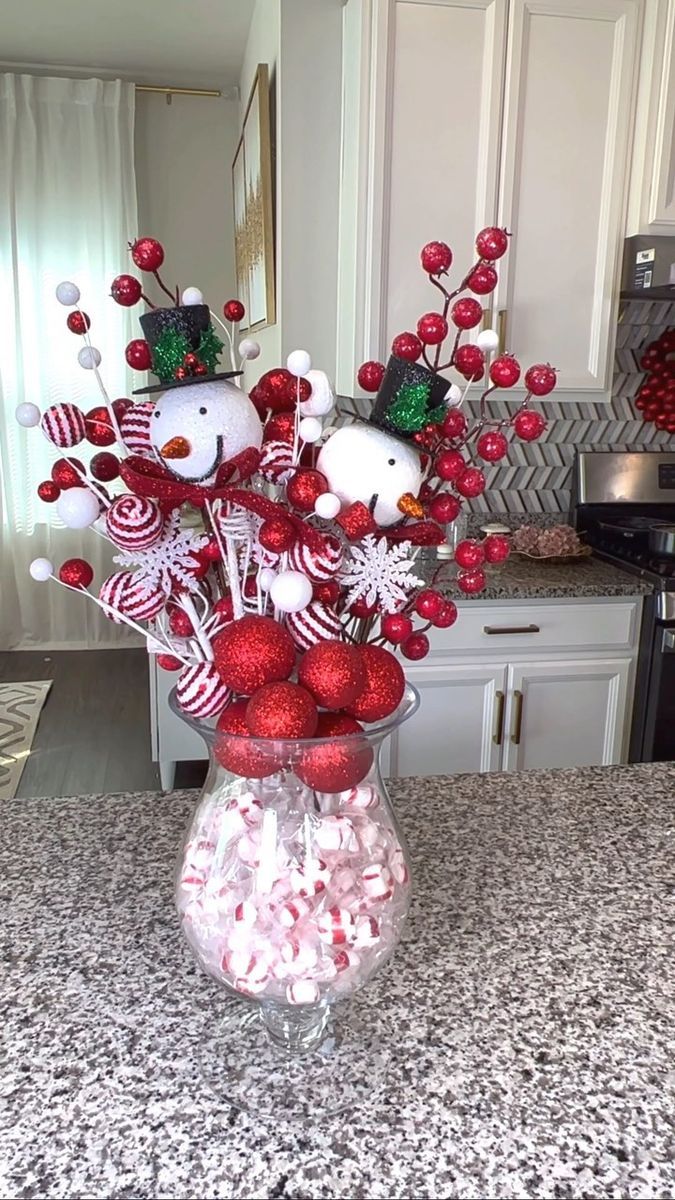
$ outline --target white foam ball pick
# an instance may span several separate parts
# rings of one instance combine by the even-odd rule
[[[322,432],[322,422],[315,417],[311,416],[306,416],[301,419],[298,429],[300,438],[306,443],[312,444],[320,439]]]
[[[300,411],[302,416],[314,416],[319,417],[327,415],[333,408],[335,404],[335,395],[331,384],[325,372],[319,370],[311,369],[306,376],[312,387],[312,393],[308,400],[300,403]]]
[[[54,572],[52,563],[47,558],[36,558],[30,563],[29,570],[30,575],[35,581],[44,582],[51,578]]]
[[[74,487],[63,491],[56,502],[56,510],[59,517],[69,529],[82,529],[91,526],[98,519],[100,511],[99,500],[88,487]]]
[[[451,384],[446,393],[444,398],[447,403],[452,406],[456,405],[462,400],[462,389],[455,383]]]
[[[40,410],[36,404],[29,402],[25,402],[18,405],[15,411],[15,417],[19,425],[26,428],[36,427],[40,421]]]
[[[101,353],[96,347],[90,346],[83,346],[78,353],[78,361],[81,367],[88,370],[92,370],[98,367],[101,362]]]
[[[260,344],[253,339],[246,338],[239,343],[238,350],[242,359],[249,361],[253,360],[259,357],[261,350]]]
[[[79,302],[81,293],[77,285],[69,281],[62,281],[56,287],[55,292],[58,302],[65,306],[71,306],[75,305]]]
[[[492,352],[498,349],[500,341],[499,336],[494,330],[487,329],[477,334],[476,343],[479,348],[485,352]]]
[[[258,577],[261,589],[266,592],[269,592],[273,583],[277,576],[277,572],[268,567],[261,570]]]
[[[270,594],[273,605],[282,612],[298,612],[306,608],[312,598],[313,592],[312,584],[308,577],[299,571],[282,571],[276,577],[271,586]]]
[[[326,492],[316,498],[314,509],[315,514],[319,517],[326,520],[332,520],[339,514],[341,507],[341,503],[338,497],[334,494],[330,492]]]
[[[203,304],[204,301],[203,294],[197,287],[188,287],[182,291],[181,298],[182,304],[189,306]]]
[[[311,369],[312,364],[310,355],[305,350],[295,350],[288,355],[287,362],[287,368],[291,374],[297,377],[305,377]]]

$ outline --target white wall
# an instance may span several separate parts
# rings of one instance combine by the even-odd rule
[[[140,236],[155,236],[165,245],[166,257],[162,275],[169,287],[199,286],[211,307],[221,316],[224,301],[235,296],[234,246],[231,165],[237,142],[240,118],[238,101],[175,95],[169,106],[164,96],[138,92],[136,98],[135,152]],[[150,295],[154,300],[156,290],[151,283]]]

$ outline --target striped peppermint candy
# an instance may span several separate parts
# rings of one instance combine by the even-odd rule
[[[118,612],[122,612],[122,600],[132,574],[127,571],[117,571],[110,575],[102,584],[99,593],[99,601]],[[122,623],[120,617],[113,612],[106,611],[106,615],[116,624]]]
[[[120,614],[136,621],[147,621],[156,617],[166,603],[166,597],[159,587],[151,590],[136,581],[133,572],[124,570],[113,573],[102,584],[99,594],[100,601],[117,612],[105,612],[114,623],[122,623]]]
[[[41,427],[49,441],[60,448],[69,448],[76,445],[83,440],[86,434],[86,424],[85,415],[78,406],[68,403],[51,405],[43,415],[41,421]]]
[[[261,451],[261,457],[258,470],[265,480],[269,482],[283,482],[282,477],[285,473],[291,470],[293,466],[292,459],[292,447],[281,441],[273,440],[264,444]]]
[[[304,651],[319,642],[339,638],[342,632],[341,623],[335,611],[331,608],[319,601],[312,601],[306,608],[298,612],[286,614],[286,620],[287,628],[297,649]]]
[[[185,667],[177,679],[177,699],[184,712],[196,718],[206,718],[220,714],[229,702],[231,691],[222,681],[213,663],[205,662]]]
[[[300,541],[296,542],[289,552],[289,567],[305,574],[314,582],[325,582],[335,577],[339,570],[342,562],[343,554],[342,548],[337,538],[327,537],[325,541],[325,549],[318,554]]]
[[[123,415],[119,424],[122,441],[130,453],[144,457],[153,458],[154,454],[150,442],[150,428],[152,415],[155,407],[155,401],[149,400],[132,405]]]
[[[164,518],[157,503],[147,498],[129,494],[125,494],[115,499],[106,513],[106,528],[108,535],[115,545],[124,550],[131,551],[147,549],[160,539],[164,526]]]

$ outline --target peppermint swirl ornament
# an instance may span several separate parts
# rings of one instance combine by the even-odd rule
[[[315,583],[325,582],[335,577],[340,569],[343,558],[343,551],[340,543],[336,537],[328,537],[324,539],[325,544],[323,550],[319,553],[309,549],[307,545],[298,541],[291,549],[289,555],[289,567],[305,574]]]
[[[231,697],[231,691],[222,681],[213,663],[204,662],[183,668],[177,682],[176,691],[178,702],[185,713],[196,718],[203,719],[218,715],[225,709]]]
[[[155,544],[160,538],[164,528],[164,518],[158,505],[150,499],[130,494],[126,494],[115,499],[106,514],[106,528],[108,535],[115,545],[124,550],[144,550]]]
[[[51,405],[45,412],[40,423],[43,431],[48,440],[60,448],[70,448],[83,440],[86,434],[86,424],[85,415],[78,406],[68,403]]]
[[[124,413],[119,423],[120,433],[123,442],[130,453],[147,458],[154,458],[150,437],[151,418],[155,407],[154,400],[131,405]]]
[[[99,600],[106,608],[106,614],[114,623],[121,624],[123,615],[135,621],[152,620],[162,609],[167,599],[159,587],[149,588],[137,581],[133,572],[122,570],[112,574],[104,581],[99,592]],[[108,608],[115,611],[107,611]]]
[[[259,472],[267,482],[284,482],[284,476],[293,469],[292,456],[292,447],[283,441],[273,440],[263,445],[259,467]]]
[[[335,610],[318,601],[312,601],[307,607],[298,612],[288,613],[286,617],[286,626],[297,649],[303,651],[322,641],[338,639],[342,633],[342,626]]]

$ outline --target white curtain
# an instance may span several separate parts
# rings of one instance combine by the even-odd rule
[[[131,336],[140,336],[136,310],[123,310],[109,298],[110,281],[129,267],[128,242],[138,235],[134,162],[134,87],[124,83],[0,74],[0,649],[41,646],[53,648],[128,643],[129,632],[109,622],[93,604],[52,583],[34,583],[27,570],[33,557],[46,556],[58,567],[68,556],[83,556],[93,565],[97,587],[110,569],[109,545],[90,529],[77,534],[62,527],[52,506],[41,502],[35,491],[59,454],[37,428],[24,430],[15,423],[14,411],[21,401],[35,401],[42,411],[58,401],[73,401],[86,411],[102,402],[93,373],[80,368],[76,355],[84,342],[66,329],[67,310],[55,300],[56,284],[72,279],[81,289],[80,307],[91,317],[91,341],[102,353],[101,374],[111,397],[129,395],[130,380],[123,349]],[[85,441],[69,452],[87,462],[96,449]]]

